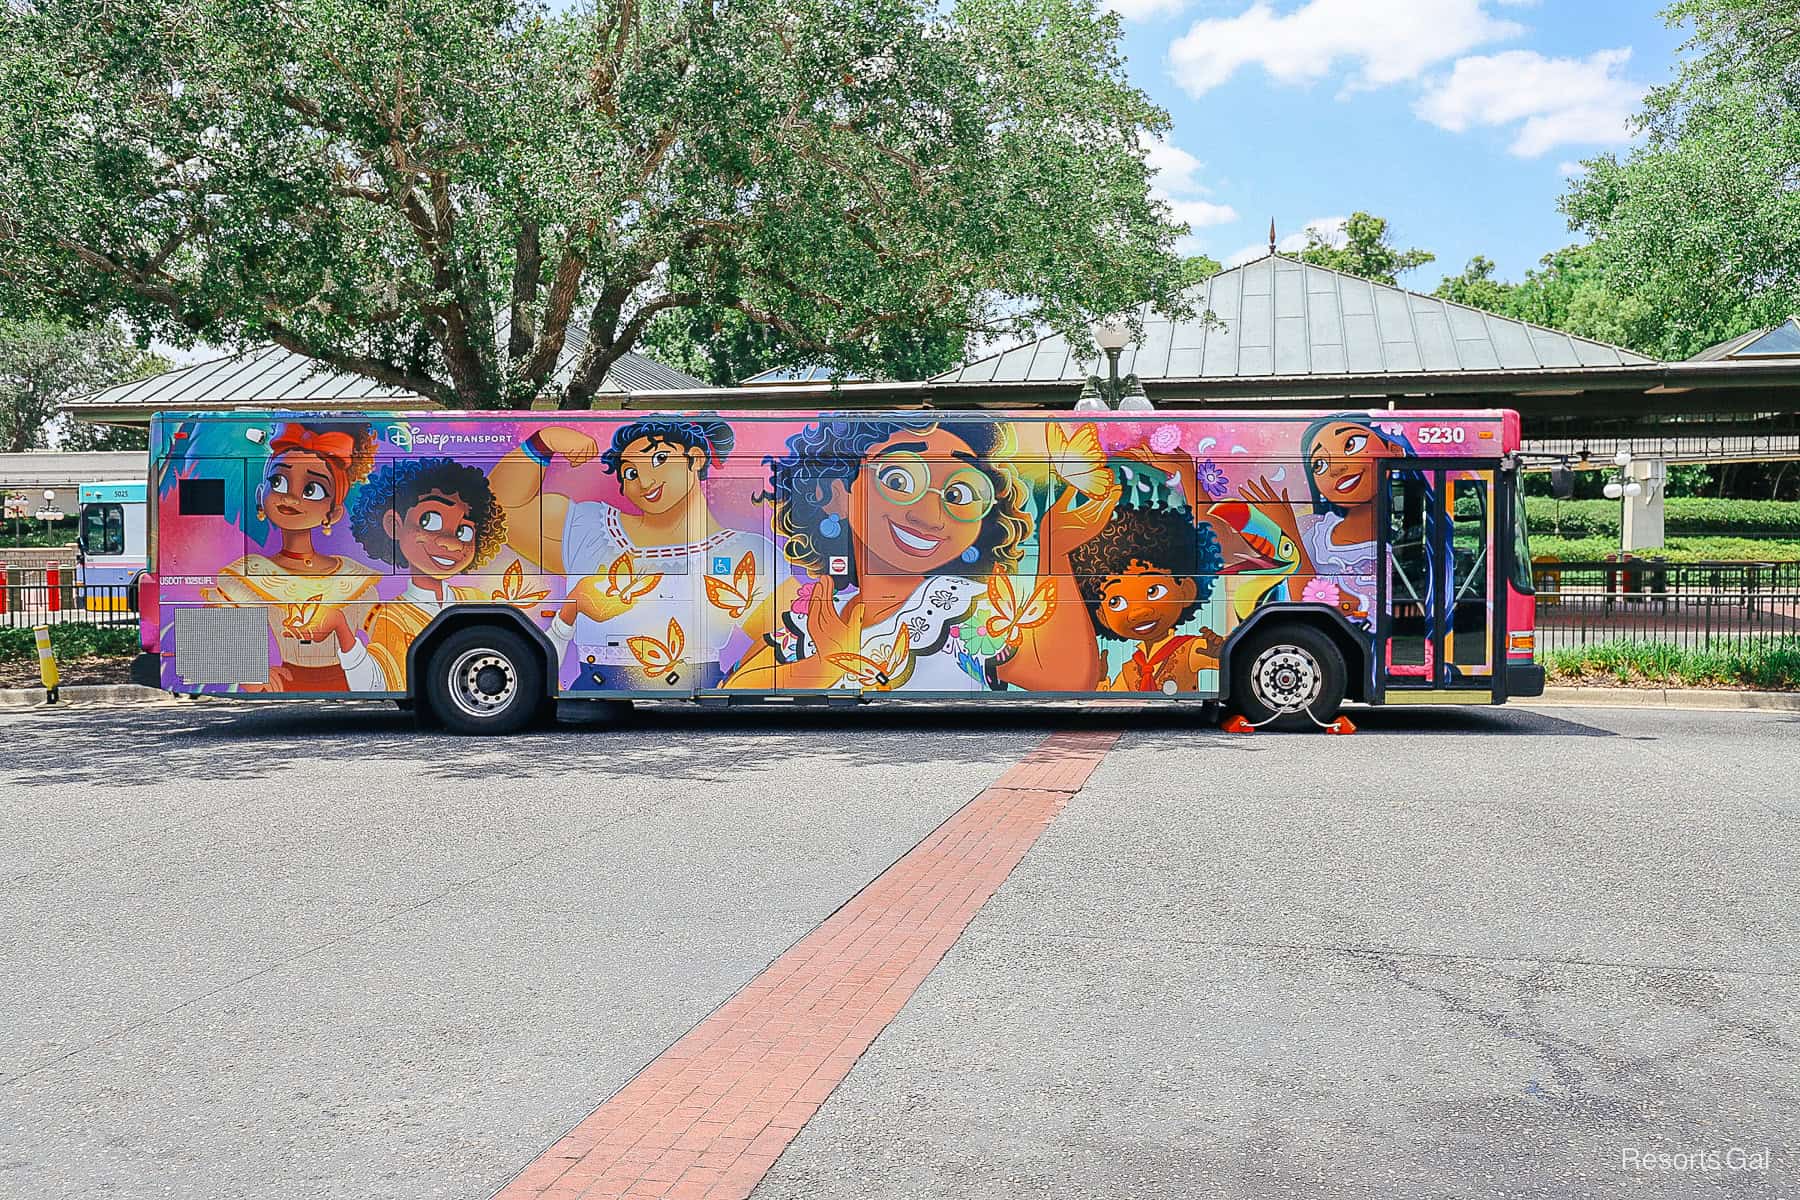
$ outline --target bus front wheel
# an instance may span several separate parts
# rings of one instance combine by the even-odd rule
[[[477,626],[451,632],[432,654],[426,680],[426,698],[434,715],[448,731],[462,735],[499,735],[517,732],[533,721],[546,696],[542,657],[537,648],[516,632],[490,626]]]
[[[1231,706],[1254,724],[1280,730],[1306,730],[1331,721],[1341,708],[1347,690],[1347,671],[1341,651],[1326,633],[1307,625],[1287,624],[1256,631],[1231,652]]]

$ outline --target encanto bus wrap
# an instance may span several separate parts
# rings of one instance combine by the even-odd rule
[[[815,413],[163,414],[151,425],[153,587],[145,587],[143,672],[171,692],[265,697],[381,697],[415,702],[457,732],[516,730],[560,700],[857,701],[886,697],[1022,700],[1111,696],[1223,702],[1255,721],[1302,727],[1330,718],[1343,702],[1496,703],[1543,689],[1532,655],[1534,613],[1514,459],[1520,428],[1515,412],[1104,414],[904,411]]]

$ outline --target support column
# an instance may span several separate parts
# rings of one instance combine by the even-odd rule
[[[1627,552],[1638,553],[1648,550],[1660,550],[1664,544],[1665,532],[1664,497],[1666,478],[1666,462],[1660,459],[1633,459],[1628,470],[1630,478],[1641,484],[1643,489],[1638,497],[1624,499],[1623,528],[1623,547]]]

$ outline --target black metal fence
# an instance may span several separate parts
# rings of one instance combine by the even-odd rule
[[[1651,558],[1620,561],[1532,564],[1537,590],[1537,645],[1540,658],[1555,651],[1609,643],[1632,642],[1690,650],[1724,649],[1800,637],[1800,562],[1729,562],[1671,563]]]
[[[72,568],[53,572],[43,568],[7,568],[0,592],[0,627],[26,627],[72,623],[134,625],[138,622],[137,587],[127,584],[81,584]]]

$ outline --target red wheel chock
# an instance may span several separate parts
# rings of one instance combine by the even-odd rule
[[[1331,722],[1323,727],[1326,734],[1341,735],[1349,735],[1357,732],[1357,726],[1346,717],[1340,715]]]
[[[1223,732],[1241,734],[1248,734],[1257,732],[1257,727],[1241,714],[1233,714],[1224,720],[1220,727]]]

